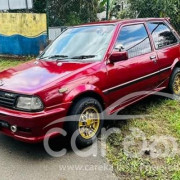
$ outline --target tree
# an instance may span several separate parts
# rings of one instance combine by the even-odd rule
[[[118,7],[116,6],[117,2],[117,0],[109,0],[109,4],[108,11],[109,9],[108,15],[108,19],[110,19],[114,16],[117,17],[118,11]],[[106,8],[103,8],[107,10],[107,0],[102,0],[100,3],[100,6],[101,8],[104,7]]]
[[[52,26],[68,26],[80,24],[95,21],[97,21],[97,14],[100,0],[34,0],[33,9],[28,11],[30,12],[39,13],[44,13],[49,12],[48,15],[49,25]],[[11,10],[8,12],[26,12],[26,10]],[[48,7],[47,4],[46,4],[48,1]],[[45,9],[48,8],[48,10]]]
[[[35,13],[46,13],[46,0],[33,0],[33,7],[32,11]]]
[[[176,28],[176,29],[180,31],[178,28],[180,27],[180,4],[179,0],[150,0],[152,1],[146,0],[129,0],[130,6],[130,11],[132,12],[136,12],[136,13],[139,18],[148,17],[170,17],[172,21],[172,23]]]
[[[49,3],[49,11],[50,17],[49,15],[50,22],[50,26],[58,26],[62,25],[69,26],[84,23],[95,21],[97,20],[97,16],[99,0],[51,0]]]
[[[129,7],[127,9],[119,11],[117,14],[117,11],[115,15],[117,19],[131,18],[135,18],[154,17],[170,17],[172,23],[179,32],[180,32],[180,28],[179,30],[180,24],[180,1],[178,0],[128,0]],[[114,9],[113,7],[115,2],[117,2],[117,0],[110,0],[110,8],[109,6],[110,12],[110,17],[111,19],[111,14],[113,14]],[[107,0],[102,0],[101,4],[104,5],[107,3]]]

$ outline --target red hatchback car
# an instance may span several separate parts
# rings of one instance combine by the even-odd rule
[[[155,19],[143,19],[103,22],[93,23],[72,27],[64,31],[37,59],[14,68],[9,69],[0,73],[0,120],[1,132],[16,139],[27,142],[39,142],[43,140],[47,131],[55,127],[62,128],[66,127],[71,134],[76,133],[77,137],[76,142],[83,146],[91,144],[95,138],[100,132],[104,119],[104,110],[109,115],[147,96],[148,94],[142,95],[131,99],[122,104],[116,103],[113,107],[109,108],[110,105],[119,99],[133,92],[145,91],[158,92],[168,87],[172,94],[180,95],[180,38],[167,19],[153,18]],[[64,120],[55,125],[53,122],[64,117]],[[70,116],[70,120],[67,120],[66,116]],[[75,120],[71,118],[77,115]],[[54,131],[53,135],[58,134]]]

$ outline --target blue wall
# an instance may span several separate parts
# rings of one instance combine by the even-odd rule
[[[41,35],[37,37],[33,38],[28,38],[20,35],[16,35],[8,36],[0,35],[0,54],[23,55],[23,56],[28,55],[38,55],[41,47],[42,48],[45,47],[47,43],[47,35]]]
[[[22,56],[31,55],[38,55],[40,50],[44,49],[47,43],[47,23],[46,14],[26,13],[0,13],[0,54],[17,55],[24,55]]]

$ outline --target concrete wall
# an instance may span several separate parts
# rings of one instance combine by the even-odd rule
[[[46,46],[47,40],[47,28],[46,15],[44,14],[21,13],[20,13],[0,13],[0,54],[17,55],[38,55],[40,50],[41,49],[42,49]]]

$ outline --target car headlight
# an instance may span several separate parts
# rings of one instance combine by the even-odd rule
[[[43,108],[43,104],[41,100],[39,99],[41,98],[35,97],[22,97],[24,96],[18,98],[16,107],[19,109],[30,111],[35,111],[42,110]]]

